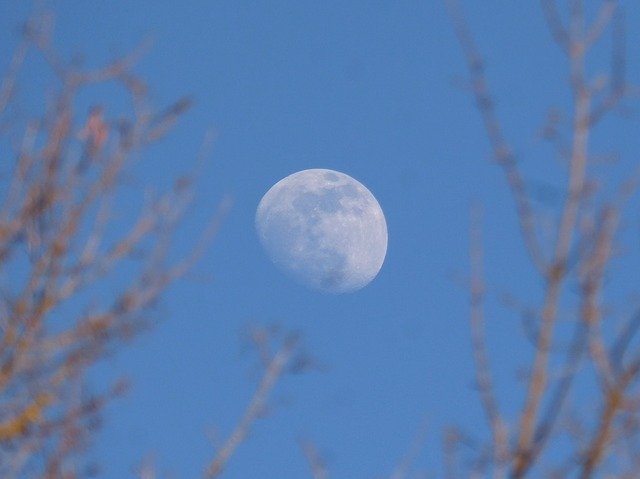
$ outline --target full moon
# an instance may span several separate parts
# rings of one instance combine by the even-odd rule
[[[259,239],[273,262],[297,281],[316,290],[333,293],[351,292],[363,288],[375,278],[383,264],[386,254],[388,237],[385,217],[378,202],[367,188],[351,177],[341,172],[325,169],[308,169],[293,174],[282,179],[269,189],[258,205],[255,222]]]

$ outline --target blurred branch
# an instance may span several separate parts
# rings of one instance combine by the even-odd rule
[[[298,441],[303,451],[305,457],[311,469],[313,479],[328,479],[329,476],[325,462],[321,457],[315,445],[310,440],[301,439]]]
[[[484,297],[483,251],[482,234],[482,211],[478,208],[474,208],[472,212],[471,226],[470,257],[471,273],[470,296],[470,315],[473,351],[476,367],[476,379],[484,412],[492,433],[492,450],[494,455],[493,459],[496,469],[494,477],[499,478],[504,476],[504,466],[508,458],[508,439],[506,427],[495,397],[486,345],[483,305]]]
[[[389,477],[389,479],[408,479],[410,470],[415,462],[420,452],[425,444],[428,431],[428,424],[425,418],[418,428],[413,439],[403,457]]]
[[[266,366],[264,373],[258,387],[238,424],[218,451],[204,473],[204,477],[210,478],[219,476],[238,447],[245,439],[256,420],[264,414],[268,399],[278,380],[284,372],[298,345],[298,338],[294,335],[290,335],[284,338],[282,346],[278,350],[271,358]]]
[[[494,158],[505,174],[509,186],[516,206],[520,226],[527,250],[535,266],[542,271],[545,267],[545,262],[539,246],[531,201],[524,181],[519,170],[516,157],[504,136],[502,126],[497,116],[494,103],[487,84],[484,62],[477,49],[458,0],[447,0],[446,3],[450,17],[467,63],[474,97],[482,118],[486,133],[493,151]]]
[[[8,70],[4,75],[0,84],[0,114],[3,113],[6,107],[10,102],[14,94],[18,75],[26,57],[29,49],[29,42],[24,39],[14,51]]]

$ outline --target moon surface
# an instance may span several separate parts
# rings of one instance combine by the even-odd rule
[[[264,195],[257,208],[255,223],[259,239],[274,263],[300,283],[322,292],[339,293],[355,291],[367,285],[376,277],[385,259],[388,239],[386,221],[380,205],[368,189],[350,176],[337,171],[326,169],[309,169],[292,174],[279,181]]]

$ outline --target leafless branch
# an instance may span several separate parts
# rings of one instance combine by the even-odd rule
[[[297,347],[298,341],[297,336],[287,336],[279,350],[275,353],[266,367],[263,376],[257,389],[239,422],[217,453],[212,461],[206,469],[204,477],[210,478],[219,476],[223,471],[226,465],[240,444],[243,442],[256,421],[264,412],[271,392],[284,371]]]
[[[495,478],[499,478],[504,476],[503,468],[508,456],[508,439],[505,425],[495,397],[486,345],[483,307],[484,291],[482,221],[480,208],[475,208],[472,215],[470,254],[471,272],[470,299],[470,313],[473,350],[476,366],[476,378],[485,415],[492,433],[493,462],[496,466]]]
[[[329,476],[325,462],[320,455],[314,443],[305,439],[300,439],[299,443],[310,467],[313,479],[328,479]]]
[[[561,18],[557,9],[556,0],[541,0],[542,8],[544,14],[551,33],[554,39],[563,50],[568,53],[570,49],[570,43],[569,34],[562,22]]]
[[[496,113],[494,103],[487,84],[483,59],[478,52],[463,14],[458,0],[447,0],[446,4],[458,39],[460,43],[468,65],[472,88],[476,103],[482,117],[485,129],[492,148],[495,159],[504,172],[515,202],[521,229],[527,249],[535,265],[540,269],[544,269],[545,262],[539,246],[532,207],[525,183],[518,167],[516,157],[503,134],[503,130]]]
[[[425,445],[426,438],[428,431],[428,421],[423,420],[403,457],[390,476],[390,479],[408,479],[410,471],[418,455]]]

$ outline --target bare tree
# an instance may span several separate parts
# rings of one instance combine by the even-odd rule
[[[542,133],[566,168],[561,205],[553,213],[552,244],[543,243],[539,219],[544,212],[533,200],[519,162],[504,133],[485,74],[485,66],[458,0],[447,0],[447,6],[469,70],[469,82],[497,164],[501,167],[512,194],[524,243],[531,259],[531,270],[544,286],[541,298],[527,298],[529,306],[515,310],[531,326],[532,359],[522,393],[522,405],[516,417],[507,417],[500,406],[501,398],[496,394],[484,331],[484,302],[486,282],[482,269],[483,253],[478,213],[472,228],[470,305],[478,391],[490,433],[488,438],[472,437],[456,429],[448,432],[445,446],[449,477],[602,477],[640,477],[640,449],[638,445],[640,357],[635,340],[640,324],[637,313],[621,319],[605,308],[607,291],[604,287],[620,244],[620,224],[628,202],[638,189],[638,172],[632,172],[609,196],[597,190],[590,141],[602,119],[614,112],[621,102],[632,99],[635,93],[625,79],[625,36],[623,11],[616,0],[596,1],[597,13],[591,19],[584,0],[541,0],[541,7],[552,36],[567,58],[567,86],[572,98],[571,121],[562,125],[554,109]],[[611,65],[595,76],[588,73],[595,68],[590,54],[605,35],[612,35]],[[576,384],[595,383],[588,397],[575,396]],[[575,309],[567,314],[563,309],[576,288],[579,296]],[[560,327],[569,317],[573,330],[568,339]]]
[[[168,261],[172,233],[194,194],[190,174],[176,178],[173,188],[159,195],[135,186],[125,193],[134,197],[125,212],[119,200],[133,164],[138,161],[147,146],[163,137],[190,104],[187,97],[160,111],[152,108],[145,83],[132,72],[143,47],[99,69],[84,69],[75,61],[67,61],[53,48],[50,17],[44,16],[29,22],[0,85],[0,130],[3,154],[0,175],[0,476],[4,478],[31,477],[68,478],[89,476],[95,470],[82,459],[106,402],[124,390],[122,382],[98,391],[89,389],[87,377],[94,365],[152,323],[154,306],[165,289],[188,269],[217,228],[217,216],[189,250],[176,261]],[[42,96],[43,109],[34,116],[26,116],[19,103],[22,65],[30,57],[43,61],[50,74],[50,94],[46,97],[39,91],[26,93]],[[76,103],[97,85],[114,84],[131,104],[130,114],[116,114],[106,105],[95,104],[88,113],[77,111]],[[114,276],[125,269],[129,284]]]

